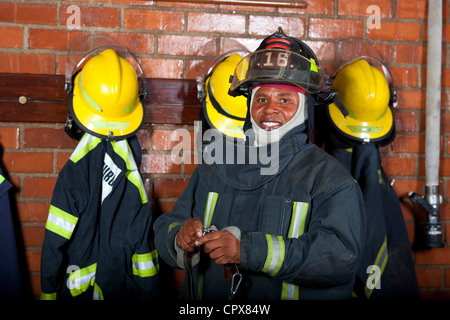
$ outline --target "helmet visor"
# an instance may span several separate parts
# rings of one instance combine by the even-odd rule
[[[324,86],[324,82],[322,72],[319,67],[313,59],[309,59],[297,53],[291,51],[283,50],[267,49],[269,50],[258,50],[242,59],[237,65],[230,89],[231,91],[238,90],[245,91],[254,84],[273,82],[286,82],[300,87],[310,93],[316,93],[322,90]]]

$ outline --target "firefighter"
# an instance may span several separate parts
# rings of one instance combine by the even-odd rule
[[[143,120],[143,108],[136,70],[126,58],[132,57],[125,48],[112,47],[98,47],[82,59],[84,65],[74,73],[72,86],[69,94],[70,114],[75,123],[84,133],[68,161],[59,174],[53,193],[46,226],[41,263],[41,300],[88,300],[153,299],[158,298],[159,286],[159,266],[157,253],[153,245],[152,214],[139,170],[141,156],[139,143],[135,135]]]
[[[286,35],[281,29],[264,39],[256,51],[244,57],[237,65],[230,88],[230,95],[243,95],[247,97],[248,112],[244,126],[245,137],[243,142],[223,138],[224,150],[242,151],[246,162],[203,162],[197,166],[186,188],[175,204],[171,212],[162,215],[154,222],[155,242],[160,257],[170,265],[187,270],[182,296],[187,299],[252,299],[267,300],[290,299],[351,299],[356,271],[359,265],[365,230],[365,210],[359,186],[346,170],[333,158],[312,143],[310,113],[315,103],[315,96],[323,87],[323,78],[315,54],[304,42]],[[219,144],[215,141],[205,146],[204,153],[217,152]],[[277,165],[267,172],[267,155],[272,156]]]

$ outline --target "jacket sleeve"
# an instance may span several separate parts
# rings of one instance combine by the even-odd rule
[[[52,300],[57,299],[57,294],[60,290],[61,286],[65,285],[63,281],[66,270],[62,270],[62,266],[65,252],[65,245],[69,242],[76,227],[79,218],[79,214],[82,210],[81,207],[85,204],[86,195],[83,191],[83,181],[80,175],[76,174],[74,164],[69,161],[59,174],[53,193],[48,216],[45,227],[45,236],[42,250],[41,265],[41,300]],[[73,183],[73,177],[78,177],[77,183]]]
[[[188,184],[181,195],[177,200],[171,212],[163,214],[156,219],[154,224],[155,242],[156,249],[163,260],[172,267],[179,267],[177,260],[177,252],[175,248],[175,238],[180,228],[185,220],[194,217],[193,213],[194,209],[195,199],[194,195],[196,186],[199,179],[197,168],[192,175]]]
[[[137,215],[138,219],[135,224],[135,228],[129,228],[128,237],[135,240],[138,233],[139,235],[131,257],[132,273],[135,284],[139,287],[137,299],[144,299],[142,300],[155,299],[158,297],[159,287],[159,262],[158,253],[154,245],[153,233],[152,214],[150,204],[147,202],[141,206]]]
[[[331,286],[348,284],[354,279],[362,247],[365,222],[365,211],[360,189],[356,182],[348,181],[315,196],[311,203],[311,219],[307,231],[298,238],[289,238],[276,235],[264,234],[260,232],[243,233],[241,240],[241,268],[259,272],[263,272],[282,281],[300,285]]]

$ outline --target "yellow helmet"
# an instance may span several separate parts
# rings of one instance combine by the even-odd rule
[[[357,58],[346,63],[338,69],[333,78],[332,85],[333,89],[338,89],[337,94],[339,98],[349,113],[346,118],[335,103],[329,104],[328,113],[332,123],[339,132],[352,139],[365,142],[381,140],[391,133],[394,127],[394,118],[390,103],[391,95],[391,87],[382,71],[368,63],[368,61],[362,58]],[[384,64],[382,69],[388,71]]]
[[[230,80],[233,75],[237,64],[241,61],[242,57],[239,53],[233,53],[229,55],[225,54],[217,59],[217,63],[213,67],[213,71],[208,74],[204,83],[203,93],[204,97],[203,102],[203,112],[210,126],[217,129],[227,136],[242,139],[244,138],[243,128],[247,112],[247,98],[241,95],[236,97],[229,95]]]
[[[135,134],[143,122],[144,110],[140,100],[138,79],[134,67],[125,59],[120,56],[112,49],[108,48],[88,60],[74,79],[73,96],[71,100],[71,112],[77,123],[82,129],[98,137],[111,139],[124,138]]]

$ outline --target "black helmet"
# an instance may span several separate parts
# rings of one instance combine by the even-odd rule
[[[324,80],[315,55],[313,51],[302,41],[286,35],[280,27],[277,32],[265,38],[255,52],[247,56],[237,65],[230,88],[230,93],[234,95],[244,94],[255,85],[265,83],[283,83],[292,84],[301,88],[307,92],[313,94],[321,91],[324,87]]]

